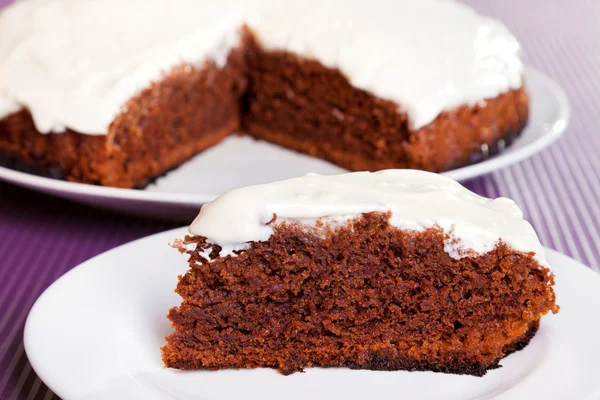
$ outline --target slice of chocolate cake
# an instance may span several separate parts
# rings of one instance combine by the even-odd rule
[[[295,179],[234,190],[205,205],[190,228],[191,234],[174,245],[189,256],[190,270],[181,278],[176,290],[184,301],[167,314],[175,330],[162,349],[165,366],[182,369],[275,368],[286,374],[312,367],[342,367],[379,370],[425,370],[482,376],[507,354],[525,347],[537,330],[542,315],[558,311],[553,290],[554,279],[544,259],[544,252],[534,231],[513,201],[503,198],[493,200],[480,197],[446,177],[416,170],[391,170],[374,173],[363,172],[332,176],[308,175]]]

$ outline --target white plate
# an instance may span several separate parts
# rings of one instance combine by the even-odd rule
[[[341,173],[345,170],[325,161],[294,152],[268,143],[244,137],[230,137],[221,143],[197,156],[144,190],[121,189],[74,183],[38,176],[0,167],[0,179],[22,186],[50,194],[97,206],[141,214],[151,214],[159,216],[190,218],[196,214],[200,206],[224,192],[237,187],[294,177],[310,172],[325,174]],[[562,89],[546,75],[532,68],[527,68],[526,82],[531,98],[530,120],[527,127],[513,144],[500,154],[483,162],[447,172],[446,175],[457,180],[462,180],[485,174],[520,161],[540,151],[559,138],[567,126],[570,115],[568,101]]]
[[[325,398],[486,399],[494,397],[509,399],[596,399],[600,394],[600,348],[597,337],[600,326],[600,276],[581,264],[552,250],[548,250],[548,259],[556,276],[557,303],[562,307],[559,314],[545,317],[537,334],[526,348],[505,358],[500,369],[489,371],[483,378],[426,372],[380,372],[343,369],[312,369],[286,377],[270,369],[207,371],[180,371],[163,368],[159,350],[171,329],[165,315],[170,308],[182,301],[174,292],[178,276],[187,270],[186,258],[166,244],[186,233],[185,227],[141,239],[109,251],[82,264],[64,275],[43,293],[32,309],[26,322],[24,338],[26,352],[34,369],[43,381],[63,399],[241,399],[308,399]]]

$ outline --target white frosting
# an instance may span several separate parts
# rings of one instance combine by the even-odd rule
[[[455,181],[440,175],[416,170],[388,170],[375,173],[361,172],[327,176],[310,174],[297,178],[265,184],[245,187],[228,192],[202,207],[198,216],[190,226],[190,233],[206,237],[210,242],[218,244],[227,249],[241,249],[240,243],[267,240],[273,232],[273,226],[283,221],[294,221],[307,225],[314,224],[318,220],[338,226],[342,222],[368,212],[391,212],[390,223],[399,229],[420,231],[437,226],[450,235],[445,244],[445,251],[452,257],[458,259],[471,253],[483,254],[493,249],[500,240],[516,250],[536,253],[536,259],[545,266],[544,251],[533,228],[523,217],[522,210],[511,200],[506,198],[488,199],[473,193]],[[269,224],[275,214],[277,219]]]
[[[471,104],[521,86],[523,69],[518,42],[500,22],[477,14],[467,6],[448,0],[308,0],[294,2],[271,0],[101,0],[21,0],[0,13],[0,118],[22,107],[30,109],[39,132],[60,132],[67,127],[86,134],[105,134],[110,123],[128,100],[174,66],[183,63],[198,64],[212,59],[222,66],[230,49],[238,43],[239,27],[246,22],[267,49],[289,50],[305,57],[317,59],[326,66],[339,68],[354,86],[398,103],[408,114],[415,129],[428,124],[442,111],[464,104]]]

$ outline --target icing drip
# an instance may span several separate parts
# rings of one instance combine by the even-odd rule
[[[511,200],[506,198],[488,199],[473,193],[455,181],[437,174],[414,170],[386,170],[375,173],[359,172],[328,176],[309,174],[302,177],[260,185],[244,187],[224,194],[212,202],[204,205],[189,229],[192,234],[206,237],[211,242],[226,247],[236,244],[238,250],[244,242],[267,240],[273,232],[273,224],[283,221],[295,221],[309,226],[319,220],[324,223],[338,224],[367,212],[391,212],[390,224],[400,229],[421,231],[436,226],[441,228],[450,235],[445,244],[445,251],[451,256],[458,259],[471,253],[483,254],[493,249],[500,240],[516,250],[536,253],[536,259],[544,265],[544,251],[533,228],[523,217],[522,210]],[[274,214],[278,219],[272,222]]]

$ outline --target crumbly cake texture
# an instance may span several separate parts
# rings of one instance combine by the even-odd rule
[[[167,314],[175,329],[162,349],[165,366],[180,369],[206,369],[270,367],[289,374],[311,367],[342,367],[377,370],[423,370],[482,376],[490,369],[497,368],[505,355],[524,347],[535,333],[542,315],[558,311],[553,290],[554,278],[549,269],[540,265],[530,253],[516,251],[502,242],[485,254],[455,259],[444,251],[445,231],[436,227],[418,231],[401,230],[389,224],[390,213],[363,213],[342,226],[317,225],[308,226],[289,221],[278,224],[269,240],[252,242],[247,249],[224,256],[219,255],[221,248],[200,236],[189,236],[176,244],[178,248],[189,255],[190,270],[180,278],[176,291],[184,300]]]
[[[248,56],[249,87],[243,125],[251,135],[286,147],[328,160],[352,171],[373,171],[397,168],[419,169],[434,172],[440,172],[477,162],[509,145],[520,133],[528,120],[528,97],[524,87],[504,93],[473,106],[466,105],[442,113],[431,123],[417,130],[411,128],[407,115],[399,110],[399,106],[393,102],[381,99],[365,91],[354,88],[338,70],[330,69],[313,60],[303,60],[287,52],[265,51],[254,41],[250,41]]]
[[[0,120],[0,153],[72,181],[128,188],[139,188],[232,133],[237,131],[330,161],[351,170],[376,170],[390,168],[413,168],[439,172],[476,162],[510,144],[525,126],[528,116],[528,98],[524,87],[507,91],[494,98],[442,112],[433,122],[418,129],[412,129],[407,115],[399,105],[352,86],[339,70],[326,67],[316,60],[308,60],[286,51],[267,51],[261,47],[245,27],[241,44],[231,52],[223,69],[209,61],[202,67],[183,65],[176,68],[127,103],[109,127],[107,135],[95,136],[68,130],[62,134],[39,134],[27,109]]]
[[[81,134],[71,130],[58,134],[40,134],[36,129],[30,114],[26,109],[0,120],[0,152],[23,163],[37,167],[43,172],[48,172],[71,181],[129,188],[143,187],[153,179],[176,167],[199,152],[217,143],[232,132],[240,129],[241,96],[246,86],[244,57],[241,51],[237,50],[229,54],[227,65],[223,69],[210,62],[199,68],[187,65],[175,68],[159,82],[153,84],[127,103],[109,127],[108,134],[99,136]]]

